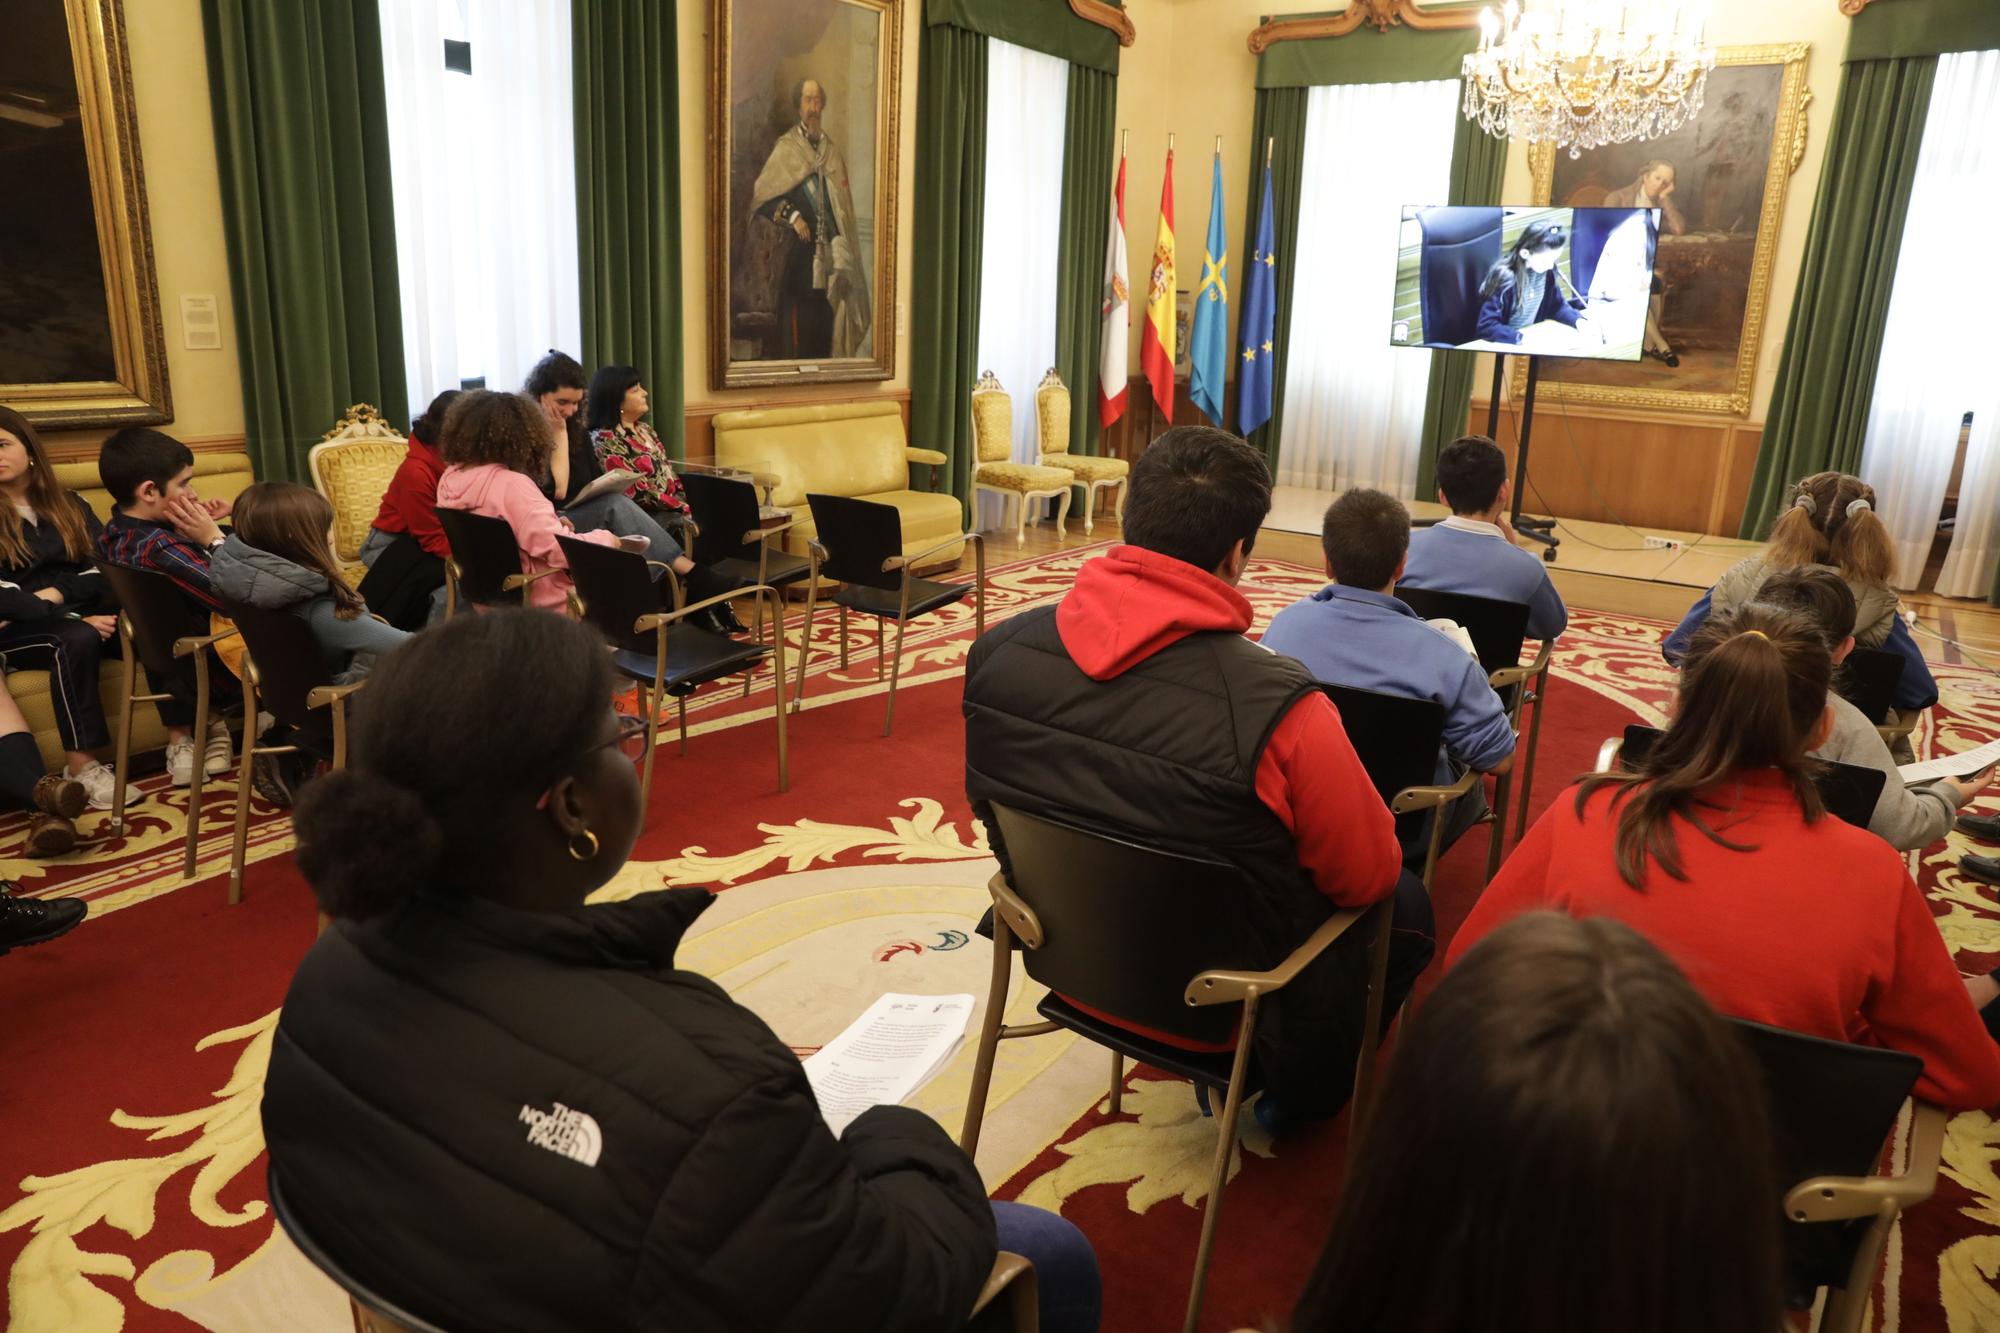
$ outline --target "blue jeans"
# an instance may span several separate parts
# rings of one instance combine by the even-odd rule
[[[627,496],[615,492],[560,511],[578,532],[604,530],[619,536],[643,536],[649,539],[648,558],[669,564],[684,553],[682,546],[655,518]]]
[[[1100,1273],[1093,1248],[1084,1233],[1058,1214],[1015,1202],[993,1201],[999,1249],[1021,1255],[1034,1265],[1037,1284],[1040,1327],[1044,1333],[1096,1333],[1101,1307]]]

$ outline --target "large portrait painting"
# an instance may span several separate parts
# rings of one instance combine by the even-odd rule
[[[715,388],[819,381],[888,379],[894,372],[897,153],[902,0],[714,0],[709,192],[711,380]]]
[[[1787,185],[1805,150],[1807,43],[1780,46],[1722,48],[1708,78],[1703,107],[1684,127],[1664,137],[1585,151],[1579,159],[1542,145],[1531,152],[1536,202],[1564,206],[1655,207],[1659,212],[1655,275],[1641,358],[1633,363],[1550,358],[1541,366],[1540,392],[1576,402],[1739,415],[1748,414]],[[1517,370],[1517,393],[1526,371]]]
[[[0,173],[12,186],[0,214],[0,399],[40,423],[63,428],[167,422],[171,409],[120,0],[5,0],[6,40],[0,43]]]

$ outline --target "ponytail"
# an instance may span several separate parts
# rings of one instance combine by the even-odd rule
[[[1895,565],[1894,550],[1886,527],[1875,512],[1877,492],[1858,477],[1838,472],[1821,472],[1804,478],[1792,488],[1787,508],[1773,526],[1763,557],[1774,572],[1813,563],[1834,566],[1851,584],[1887,585]]]
[[[1577,813],[1599,788],[1613,787],[1612,803],[1619,808],[1616,849],[1618,873],[1632,888],[1643,888],[1649,859],[1674,879],[1686,880],[1676,844],[1675,818],[1692,824],[1716,844],[1737,852],[1752,848],[1729,840],[1704,820],[1701,794],[1747,769],[1777,768],[1788,780],[1808,823],[1825,812],[1813,780],[1817,765],[1805,753],[1824,710],[1831,673],[1831,656],[1817,626],[1795,613],[1751,602],[1735,612],[1713,615],[1696,635],[1682,666],[1676,719],[1634,772],[1592,774],[1578,786]]]
[[[298,834],[297,862],[314,891],[321,911],[335,919],[362,920],[382,914],[437,877],[444,851],[444,833],[416,794],[369,772],[346,769],[329,774],[304,787],[293,820]]]

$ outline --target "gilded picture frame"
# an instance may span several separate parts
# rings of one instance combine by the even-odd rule
[[[9,49],[0,60],[0,148],[12,161],[10,176],[40,181],[33,209],[20,208],[0,228],[0,398],[39,425],[65,429],[164,423],[173,415],[123,12],[123,0],[19,0],[11,5]]]
[[[1549,359],[1542,364],[1538,393],[1546,399],[1602,406],[1747,417],[1766,323],[1776,248],[1790,181],[1805,153],[1810,92],[1805,86],[1809,43],[1720,47],[1701,111],[1672,136],[1586,151],[1577,160],[1547,144],[1531,147],[1532,203],[1626,205],[1643,168],[1660,163],[1675,164],[1675,209],[1662,211],[1654,323],[1678,367],[1651,353],[1635,363]],[[1525,392],[1526,364],[1516,358],[1511,389],[1517,398]]]
[[[890,379],[896,366],[898,156],[904,0],[712,0],[708,186],[708,310],[711,386],[718,389]]]

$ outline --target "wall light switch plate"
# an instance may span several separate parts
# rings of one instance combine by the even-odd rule
[[[222,346],[218,301],[214,295],[183,295],[181,299],[184,345],[188,350],[219,350]]]

